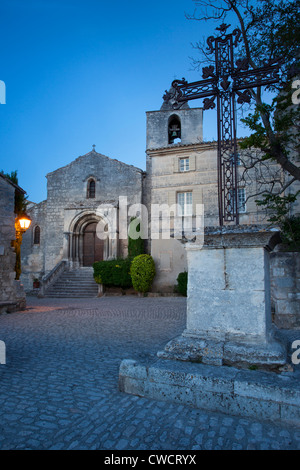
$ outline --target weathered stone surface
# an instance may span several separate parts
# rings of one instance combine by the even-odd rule
[[[159,148],[168,146],[168,126],[170,118],[175,115],[179,117],[181,124],[181,144],[192,144],[203,140],[203,108],[190,108],[188,109],[183,109],[174,111],[174,109],[168,109],[164,110],[147,112],[147,149]]]
[[[287,357],[285,346],[275,340],[272,325],[270,295],[269,251],[275,245],[278,232],[257,226],[239,227],[213,227],[205,229],[204,245],[202,248],[191,242],[186,244],[189,276],[187,306],[187,324],[182,336],[173,340],[167,344],[163,351],[159,351],[159,357],[218,365],[227,364],[241,366],[246,364],[270,367],[284,365]]]
[[[32,291],[32,282],[34,277],[41,278],[48,274],[63,260],[67,260],[71,268],[77,268],[83,264],[83,235],[84,227],[90,222],[98,222],[103,218],[98,211],[100,207],[109,205],[118,211],[119,205],[119,195],[127,199],[128,206],[142,203],[143,172],[139,169],[93,151],[79,157],[69,164],[47,175],[47,200],[37,204],[32,204],[30,208],[30,214],[32,218],[32,227],[24,236],[24,244],[22,252],[23,273],[22,280],[26,286],[26,291]],[[126,257],[127,253],[127,231],[126,239],[116,240],[112,237],[104,244],[104,258]],[[95,198],[88,198],[87,190],[88,182],[92,177],[95,182]],[[40,244],[35,245],[33,239],[34,229],[38,225],[41,230]],[[130,220],[126,206],[125,223]]]
[[[300,299],[299,295],[300,279],[300,253],[296,252],[279,252],[271,253],[270,260],[270,274],[271,284],[272,304],[274,311],[274,323],[280,328],[291,329],[289,328],[300,329]]]
[[[15,270],[16,255],[13,247],[12,246],[12,241],[16,239],[15,228],[15,216],[14,211],[15,195],[16,187],[0,174],[0,299],[1,311],[6,311],[11,312],[18,308],[24,308],[26,304],[26,298],[24,290],[20,282],[15,280],[16,275]]]
[[[224,229],[211,233],[208,240],[205,236],[205,244],[202,250],[194,248],[191,243],[187,245],[189,273],[188,300],[187,331],[200,336],[222,334],[229,340],[234,338],[261,341],[267,341],[271,323],[268,250],[267,252],[266,247],[274,233],[247,227],[242,230]],[[237,242],[235,236],[240,236]]]
[[[125,368],[121,362],[119,373],[122,389],[126,393],[184,404],[212,411],[246,417],[257,418],[285,423],[300,424],[299,415],[300,398],[299,393],[299,375],[282,376],[272,373],[257,371],[244,371],[233,368],[213,366],[166,360],[161,360],[147,366],[140,366],[136,363],[125,361]],[[141,376],[141,367],[144,372]]]

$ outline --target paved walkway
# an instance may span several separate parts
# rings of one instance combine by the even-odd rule
[[[173,337],[181,333],[185,324],[185,298],[155,298],[111,297],[98,299],[28,299],[27,311],[0,316],[0,339],[6,343],[6,365],[0,365],[0,449],[54,449],[161,450],[234,449],[300,449],[300,429],[203,411],[179,405],[126,395],[118,391],[118,371],[121,360],[127,358],[146,362]]]

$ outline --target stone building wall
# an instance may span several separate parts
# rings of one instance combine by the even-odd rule
[[[274,323],[280,328],[287,329],[293,328],[300,329],[300,252],[284,252],[276,251],[271,254],[270,260],[271,282],[271,291]]]
[[[16,256],[14,250],[11,246],[11,241],[15,239],[14,214],[14,206],[15,188],[0,176],[0,282],[1,286],[0,297],[0,301],[6,301],[12,299],[14,295],[14,285],[15,273],[14,268]]]
[[[26,304],[25,294],[20,281],[15,280],[16,274],[15,269],[16,255],[13,247],[12,246],[12,241],[16,239],[15,230],[15,223],[14,204],[16,187],[0,174],[0,312],[2,309],[1,304],[3,305],[3,309],[6,310],[12,311],[18,308],[24,308]],[[11,302],[11,306],[6,306]]]
[[[179,118],[181,125],[181,137],[180,139],[182,144],[198,143],[203,140],[203,108],[189,108],[187,104],[185,109],[174,110],[173,108],[163,109],[159,111],[152,111],[146,112],[147,122],[146,143],[147,149],[160,148],[166,147],[169,143],[168,136],[168,125],[172,116]]]
[[[22,252],[23,264],[23,274],[22,278],[27,290],[31,288],[33,278],[45,276],[63,260],[70,261],[70,267],[76,267],[80,262],[78,248],[80,234],[76,230],[82,219],[86,223],[100,219],[101,207],[109,205],[119,210],[119,197],[127,198],[128,207],[142,202],[143,171],[137,168],[100,154],[94,150],[84,155],[79,157],[69,164],[47,175],[47,200],[39,204],[32,204],[29,212],[32,219],[32,228],[24,237],[24,244]],[[113,255],[123,257],[127,256],[128,241],[125,239],[118,242],[111,241],[111,248]],[[37,246],[33,244],[34,228],[38,224],[41,229],[41,244]],[[87,198],[88,183],[91,179],[95,182],[95,198]],[[75,255],[75,244],[77,251]]]
[[[47,241],[46,249],[47,257],[45,261],[45,273],[49,272],[66,255],[64,251],[65,233],[68,232],[71,221],[86,211],[96,212],[99,206],[110,204],[117,208],[119,203],[119,196],[127,197],[129,205],[141,203],[142,197],[142,171],[136,168],[92,151],[85,155],[78,158],[68,165],[47,175]],[[92,199],[87,199],[87,184],[90,177],[96,180],[96,197]],[[125,250],[120,246],[120,250]]]
[[[198,143],[169,145],[161,148],[147,150],[147,178],[151,179],[149,186],[150,196],[148,200],[149,207],[153,204],[165,204],[172,206],[178,202],[178,193],[188,192],[192,193],[192,208],[194,217],[198,212],[197,205],[203,205],[204,213],[204,227],[219,226],[218,205],[217,144],[213,142],[203,143]],[[166,291],[171,291],[176,283],[177,275],[186,269],[186,255],[183,245],[173,240],[167,240],[151,240],[151,253],[155,260],[159,270],[153,286],[155,290]],[[244,210],[240,214],[240,225],[266,223],[266,213],[255,204],[255,198],[251,198],[245,204]],[[180,160],[189,158],[189,171],[180,172]],[[250,191],[255,192],[255,187],[244,187],[245,200]],[[169,267],[162,270],[159,268],[162,264]],[[242,168],[238,166],[238,172],[243,172]],[[151,209],[147,210],[151,213]]]
[[[21,249],[22,257],[22,267],[21,282],[23,283],[25,291],[34,293],[33,282],[35,278],[41,280],[45,273],[45,257],[46,239],[47,217],[47,201],[44,201],[38,204],[32,203],[28,204],[28,212],[32,220],[30,227],[24,235]],[[39,244],[35,238],[35,231],[38,226],[40,231]]]
[[[179,109],[173,109],[172,94],[167,93],[164,99],[164,103],[159,111],[151,111],[146,113],[147,123],[146,155],[147,191],[147,204],[149,217],[152,223],[154,218],[152,204],[158,204],[171,206],[178,203],[179,198],[184,197],[178,193],[192,193],[192,207],[193,217],[197,214],[197,205],[203,205],[204,211],[204,227],[219,226],[217,142],[203,142],[203,108],[192,108],[186,103]],[[157,267],[157,273],[152,289],[159,291],[172,291],[179,273],[187,269],[186,254],[182,244],[174,240],[165,240],[161,237],[157,240],[150,239],[147,244],[148,252],[152,254]],[[258,180],[255,168],[248,170],[244,179],[244,163],[249,164],[251,159],[248,152],[240,149],[237,169],[239,185],[238,189],[239,205],[239,225],[246,225],[263,224],[267,222],[267,215],[264,210],[255,203],[256,197],[249,197],[261,193],[262,189]],[[264,167],[260,168],[262,181],[272,180],[272,175],[278,176],[279,167],[273,163],[268,169],[268,175],[264,174]],[[180,130],[180,134],[176,140],[169,139],[174,122]],[[189,161],[189,168],[182,170],[181,164],[184,159]],[[171,229],[174,223],[171,216]]]

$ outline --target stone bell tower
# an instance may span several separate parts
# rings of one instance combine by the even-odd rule
[[[171,89],[164,97],[164,102],[159,111],[155,111],[147,112],[147,149],[162,148],[176,144],[198,144],[203,141],[203,108],[190,108],[187,102],[180,109],[174,110],[172,106]]]
[[[197,161],[199,150],[203,144],[203,108],[192,108],[186,103],[178,110],[172,107],[172,89],[165,94],[163,103],[160,110],[146,112],[147,121],[146,144],[147,173],[146,186],[144,193],[144,203],[148,209],[148,217],[151,222],[151,226],[162,223],[154,216],[153,205],[160,205],[166,207],[171,207],[175,204],[188,204],[189,215],[193,214],[197,203],[202,203],[197,174]],[[172,292],[176,283],[178,274],[186,269],[186,255],[181,244],[173,238],[167,239],[161,234],[159,239],[149,238],[147,245],[147,250],[154,258],[157,268],[157,274],[153,286],[154,290],[161,292]],[[174,212],[170,214],[170,232],[174,227]],[[159,215],[159,220],[168,218],[167,214]]]

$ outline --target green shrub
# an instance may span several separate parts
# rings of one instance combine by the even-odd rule
[[[128,237],[128,257],[132,260],[137,256],[141,254],[144,254],[144,240],[140,237],[136,239],[131,238],[131,233],[135,227],[136,225],[136,231],[140,233],[141,227],[139,219],[132,217],[130,223]],[[132,223],[133,225],[130,224]]]
[[[187,288],[188,278],[188,274],[185,270],[184,272],[182,272],[178,275],[177,280],[176,292],[177,292],[185,296],[187,296]]]
[[[94,274],[94,279],[97,284],[103,284],[100,274],[95,275],[95,271]]]
[[[132,262],[130,271],[133,285],[134,289],[138,292],[145,293],[149,291],[156,272],[155,268],[155,264],[153,258],[149,255],[143,254],[134,258]]]
[[[108,287],[116,287],[127,288],[132,287],[132,282],[130,272],[130,265],[131,263],[129,259],[118,259],[116,260],[102,261],[94,263],[93,267],[94,269],[94,278],[97,283],[101,283]]]

